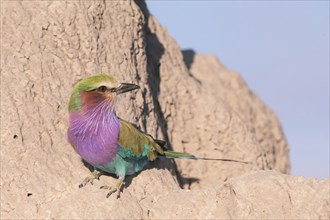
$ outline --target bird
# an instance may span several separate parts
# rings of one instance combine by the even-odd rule
[[[79,189],[89,183],[93,184],[94,180],[99,178],[103,173],[115,174],[118,178],[117,182],[115,186],[101,186],[101,188],[109,190],[106,196],[107,199],[111,194],[116,193],[119,199],[121,188],[124,182],[125,176],[134,174],[140,171],[149,163],[161,157],[167,158],[200,159],[207,160],[211,158],[199,158],[189,153],[172,151],[167,149],[165,141],[159,140],[142,131],[135,125],[117,116],[116,111],[116,107],[117,99],[120,94],[139,89],[138,85],[130,83],[120,83],[113,75],[101,74],[96,74],[84,78],[76,82],[73,87],[68,104],[69,120],[67,135],[68,141],[76,152],[86,162],[92,166],[94,170],[85,178],[79,186]],[[247,163],[245,162],[228,159],[214,159],[219,160]]]

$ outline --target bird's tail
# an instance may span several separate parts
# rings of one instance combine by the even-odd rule
[[[210,160],[217,161],[232,162],[236,162],[240,163],[249,164],[249,162],[242,161],[230,159],[216,158],[205,158],[197,157],[191,154],[187,153],[180,152],[176,152],[168,150],[164,151],[165,158],[177,158],[186,159],[203,160]]]
[[[157,156],[164,157],[164,156],[167,158],[178,158],[185,159],[204,160],[220,161],[229,162],[235,162],[239,163],[250,164],[250,162],[243,161],[230,159],[218,158],[213,158],[197,157],[191,154],[187,153],[171,151],[166,147],[166,142],[162,140],[154,139],[154,140],[164,151],[164,155],[159,155]]]
[[[197,159],[194,155],[187,153],[180,152],[176,152],[168,150],[166,150],[165,152],[164,150],[165,157],[168,158],[175,158],[190,159]]]

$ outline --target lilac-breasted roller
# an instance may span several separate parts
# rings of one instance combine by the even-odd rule
[[[75,84],[71,95],[68,108],[69,112],[69,116],[68,139],[74,149],[82,158],[85,161],[94,167],[94,171],[78,186],[80,187],[85,186],[88,182],[92,182],[101,175],[100,171],[115,174],[119,177],[115,187],[104,186],[103,188],[109,189],[108,197],[116,191],[119,198],[120,189],[126,175],[131,175],[142,170],[145,165],[150,161],[154,161],[157,157],[162,156],[168,158],[178,158],[197,159],[195,156],[185,153],[170,151],[162,146],[163,142],[156,140],[149,135],[142,132],[132,124],[119,118],[116,114],[115,107],[117,95],[140,88],[136,85],[127,83],[120,83],[112,76],[103,74],[99,74],[82,79]],[[226,161],[235,161],[227,159],[218,159]]]

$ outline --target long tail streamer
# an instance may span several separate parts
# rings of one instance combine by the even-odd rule
[[[164,151],[165,157],[168,158],[176,158],[187,159],[204,160],[218,161],[231,162],[235,162],[247,164],[251,164],[248,162],[242,161],[230,159],[218,158],[209,158],[197,157],[193,155],[188,153],[178,152],[171,151],[167,150],[168,151]]]

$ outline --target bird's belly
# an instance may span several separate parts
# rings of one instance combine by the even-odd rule
[[[119,176],[131,175],[142,170],[148,162],[148,158],[133,159],[129,159],[121,157],[119,154],[116,154],[112,161],[103,165],[94,166],[103,171],[110,173],[115,174]]]

